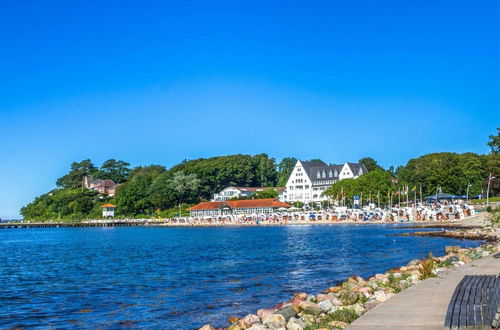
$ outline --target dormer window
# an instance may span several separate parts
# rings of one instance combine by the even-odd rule
[[[328,175],[330,177],[334,176],[333,175],[333,174],[332,170],[329,170]]]
[[[359,175],[362,175],[363,173],[362,168],[360,168],[359,171]]]
[[[320,179],[321,177],[320,171],[318,171],[317,174],[317,179]]]
[[[335,169],[334,174],[335,177],[338,177],[338,173],[337,169]]]
[[[322,173],[322,178],[326,178],[326,171],[323,170]]]

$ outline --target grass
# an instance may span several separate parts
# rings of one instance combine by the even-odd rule
[[[307,324],[303,330],[314,330],[324,328],[331,328],[330,322],[335,321],[339,321],[344,322],[349,324],[358,318],[357,314],[354,310],[350,309],[346,309],[342,310],[338,310],[328,315],[319,322],[314,324]]]
[[[394,276],[394,274],[389,274],[388,277],[388,282],[383,282],[381,281],[377,282],[377,286],[384,288],[392,288],[396,294],[407,288],[412,284],[408,281],[408,283],[401,283],[401,281],[403,281],[408,280],[412,275],[408,273],[404,273],[399,277]]]
[[[485,199],[477,199],[469,201],[473,204],[482,204],[486,203],[487,200]],[[499,202],[500,202],[500,197],[490,197],[489,200],[490,203]]]

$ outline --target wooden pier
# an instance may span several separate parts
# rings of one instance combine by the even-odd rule
[[[93,227],[114,227],[137,226],[164,226],[166,223],[163,221],[138,221],[116,220],[111,221],[87,222],[20,222],[0,222],[0,229],[12,229],[35,228],[70,228]]]

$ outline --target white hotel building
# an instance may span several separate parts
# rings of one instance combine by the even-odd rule
[[[360,163],[345,163],[342,165],[326,165],[320,162],[311,162],[298,160],[287,182],[283,198],[286,202],[294,202],[299,201],[305,203],[313,203],[328,200],[322,193],[334,183],[340,180],[350,178],[356,178],[368,172],[365,166]]]

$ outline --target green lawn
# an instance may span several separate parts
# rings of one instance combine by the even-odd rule
[[[471,203],[474,204],[479,204],[486,203],[486,199],[477,199],[475,200],[471,200]],[[490,203],[499,202],[500,202],[500,197],[490,197],[489,200]]]

